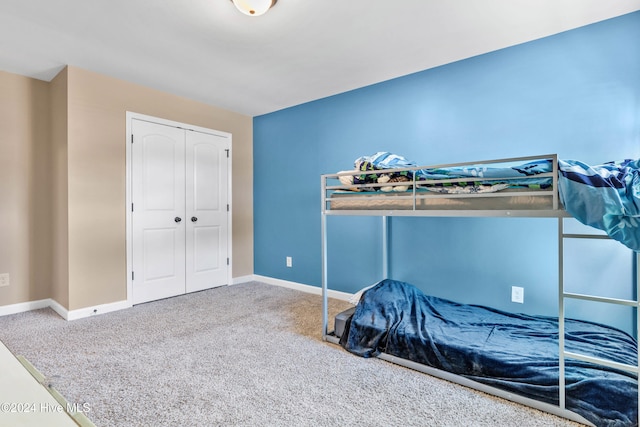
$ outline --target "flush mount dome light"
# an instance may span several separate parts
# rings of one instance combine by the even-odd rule
[[[249,16],[258,16],[262,15],[268,11],[272,7],[276,4],[277,0],[231,0],[239,11]]]

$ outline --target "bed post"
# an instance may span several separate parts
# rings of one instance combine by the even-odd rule
[[[389,227],[389,219],[386,215],[382,217],[382,280],[389,278],[389,241],[388,237],[389,233],[388,229]]]
[[[557,154],[552,155],[552,172],[553,176],[552,178],[553,198],[552,207],[555,212],[559,209],[559,170]]]
[[[322,304],[323,308],[322,321],[322,339],[325,340],[328,333],[328,301],[327,270],[328,272],[327,263],[327,244],[326,227],[327,223],[326,214],[326,183],[324,177],[321,175],[321,185],[322,195],[321,199],[322,203],[321,212],[321,243],[322,247],[321,251],[322,265]]]
[[[558,219],[558,334],[559,350],[558,354],[559,358],[559,408],[564,411],[566,402],[565,397],[565,343],[564,300],[564,283],[563,266],[564,244],[564,220],[561,215]]]

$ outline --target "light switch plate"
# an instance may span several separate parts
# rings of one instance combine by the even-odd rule
[[[524,287],[512,286],[512,302],[521,303],[525,302],[524,301]]]

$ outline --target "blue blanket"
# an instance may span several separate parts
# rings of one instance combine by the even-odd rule
[[[559,180],[559,194],[566,211],[581,222],[606,232],[609,236],[636,251],[640,251],[640,160],[627,160],[592,166],[573,160],[559,160],[560,175]]]
[[[499,388],[538,400],[557,405],[559,400],[558,324],[555,318],[510,313],[479,306],[460,304],[426,295],[410,284],[391,280],[384,280],[364,293],[341,338],[341,345],[350,352],[365,357],[375,356],[382,352],[454,373]],[[632,373],[566,358],[566,407],[599,426],[637,426],[637,379]],[[573,320],[566,320],[566,350],[633,365],[637,363],[636,340],[623,332],[603,325]]]

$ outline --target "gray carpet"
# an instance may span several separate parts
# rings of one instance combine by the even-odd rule
[[[210,290],[136,306],[131,309],[69,322],[47,309],[0,317],[0,339],[15,354],[24,356],[72,403],[85,404],[92,409],[87,415],[98,426],[411,426],[574,426],[578,424],[376,359],[364,360],[320,339],[321,300],[319,296],[255,282]],[[343,301],[331,301],[333,314],[347,307]]]

